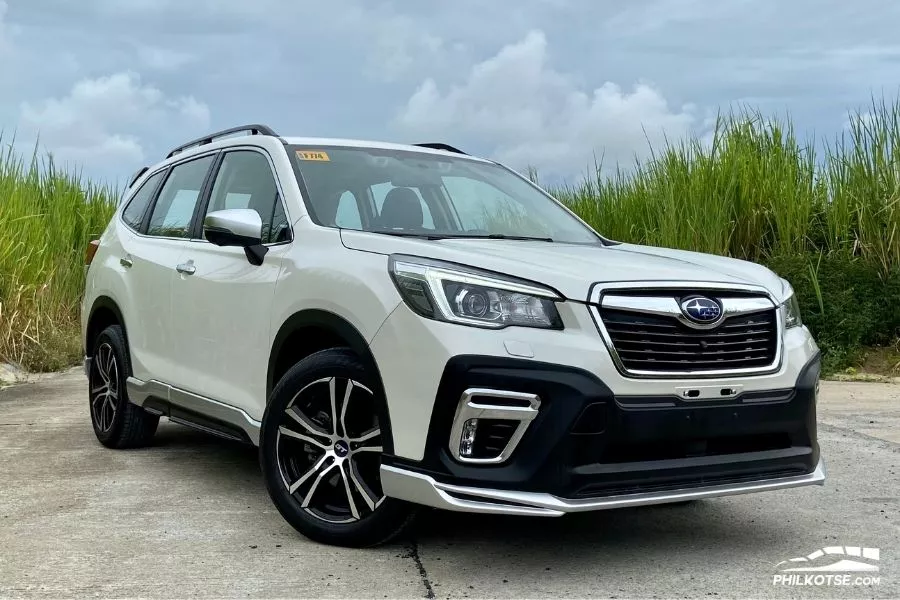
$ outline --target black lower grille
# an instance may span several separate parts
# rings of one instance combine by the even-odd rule
[[[518,421],[491,419],[479,419],[471,458],[495,458],[501,454],[508,444],[514,433],[518,424]]]
[[[709,330],[694,329],[679,322],[674,316],[649,314],[609,308],[600,308],[601,318],[622,364],[628,371],[672,372],[756,369],[766,368],[776,360],[777,340],[776,309],[727,317],[716,328]]]

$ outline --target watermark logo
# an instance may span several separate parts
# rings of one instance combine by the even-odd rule
[[[854,546],[833,546],[817,550],[804,557],[796,557],[776,564],[778,572],[774,576],[772,584],[786,586],[868,586],[880,584],[879,566],[880,549]]]

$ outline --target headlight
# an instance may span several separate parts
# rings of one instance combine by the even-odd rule
[[[782,280],[783,287],[786,292],[786,300],[782,303],[785,317],[785,328],[801,326],[802,322],[799,308],[799,304],[793,289],[786,280]]]
[[[391,257],[389,268],[393,279],[406,304],[417,313],[428,318],[473,326],[497,329],[510,326],[562,329],[563,325],[555,304],[561,297],[553,290],[515,279],[480,272],[451,264],[419,258]]]

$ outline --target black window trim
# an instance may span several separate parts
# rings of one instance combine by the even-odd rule
[[[176,237],[157,235],[148,235],[147,230],[150,225],[150,220],[163,187],[172,174],[172,169],[191,161],[213,156],[213,166],[216,162],[215,157],[221,150],[214,150],[210,152],[205,152],[184,157],[180,160],[165,164],[148,175],[147,179],[159,173],[163,175],[156,187],[144,214],[144,218],[141,224],[140,231],[136,231],[130,227],[131,232],[141,237],[157,240],[172,240],[188,242],[191,238],[183,237]],[[209,170],[207,170],[198,198],[201,198],[209,177]],[[188,232],[193,224],[193,215],[187,230]],[[118,213],[121,220],[124,209]],[[123,224],[128,225],[123,219]],[[131,203],[131,197],[127,202]]]
[[[261,244],[267,247],[275,247],[292,243],[294,239],[294,234],[291,217],[285,201],[283,187],[277,173],[274,162],[271,156],[264,147],[242,144],[241,145],[229,146],[219,150],[219,155],[211,167],[208,179],[208,188],[204,188],[204,193],[197,205],[190,230],[188,240],[194,242],[210,243],[203,237],[202,222],[205,217],[211,197],[211,192],[226,154],[231,152],[250,151],[262,154],[268,163],[271,174],[276,184],[278,200],[282,207],[287,223],[288,239],[280,242],[270,242]]]
[[[166,171],[165,175],[155,191],[151,204],[144,217],[139,235],[146,238],[185,241],[190,241],[190,235],[184,237],[162,236],[147,234],[150,220],[162,190],[165,184],[175,168],[184,164],[212,156],[213,160],[211,164],[208,168],[198,196],[198,200],[195,206],[191,221],[189,223],[186,231],[189,235],[192,230],[197,213],[197,207],[203,200],[204,194],[208,192],[207,187],[210,181],[210,174],[215,166],[219,158],[220,150],[193,155],[186,157],[182,160],[168,164],[166,167],[156,172]]]
[[[155,171],[149,174],[144,180],[127,198],[118,214],[119,222],[132,232],[136,234],[141,235],[145,229],[147,222],[147,217],[155,203],[163,182],[167,179],[166,167]],[[150,197],[142,215],[138,228],[136,229],[124,219],[124,214],[130,206],[139,192],[151,181],[149,180],[158,175],[162,175],[151,192]]]

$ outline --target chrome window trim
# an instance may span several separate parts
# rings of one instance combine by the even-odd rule
[[[459,462],[471,464],[498,464],[507,460],[515,450],[525,433],[529,425],[539,412],[540,398],[534,394],[482,388],[468,388],[462,394],[455,413],[448,444],[451,455]],[[459,450],[461,434],[466,421],[474,418],[512,420],[518,422],[515,430],[507,444],[498,456],[490,458],[473,458],[461,456]],[[489,403],[490,398],[521,401],[528,406],[510,406]]]
[[[778,372],[782,367],[784,339],[784,309],[775,296],[766,288],[756,285],[726,282],[661,281],[626,281],[594,284],[589,293],[589,311],[617,370],[625,377],[643,379],[678,379],[695,378],[699,379],[720,377],[764,375]],[[767,298],[771,305],[761,308],[753,308],[753,304],[740,302],[748,298],[729,298],[729,306],[742,310],[734,314],[757,312],[775,307],[776,335],[776,349],[774,361],[767,366],[748,368],[708,370],[658,371],[636,370],[627,369],[618,354],[600,315],[600,306],[606,306],[605,297],[619,298],[623,297],[611,292],[637,291],[646,292],[674,290],[680,289],[695,290],[699,293],[706,291],[717,291],[725,293],[732,291],[756,293]],[[656,306],[656,310],[665,310],[665,313],[650,313],[676,316],[665,306]],[[673,298],[672,304],[680,312],[680,308]]]

